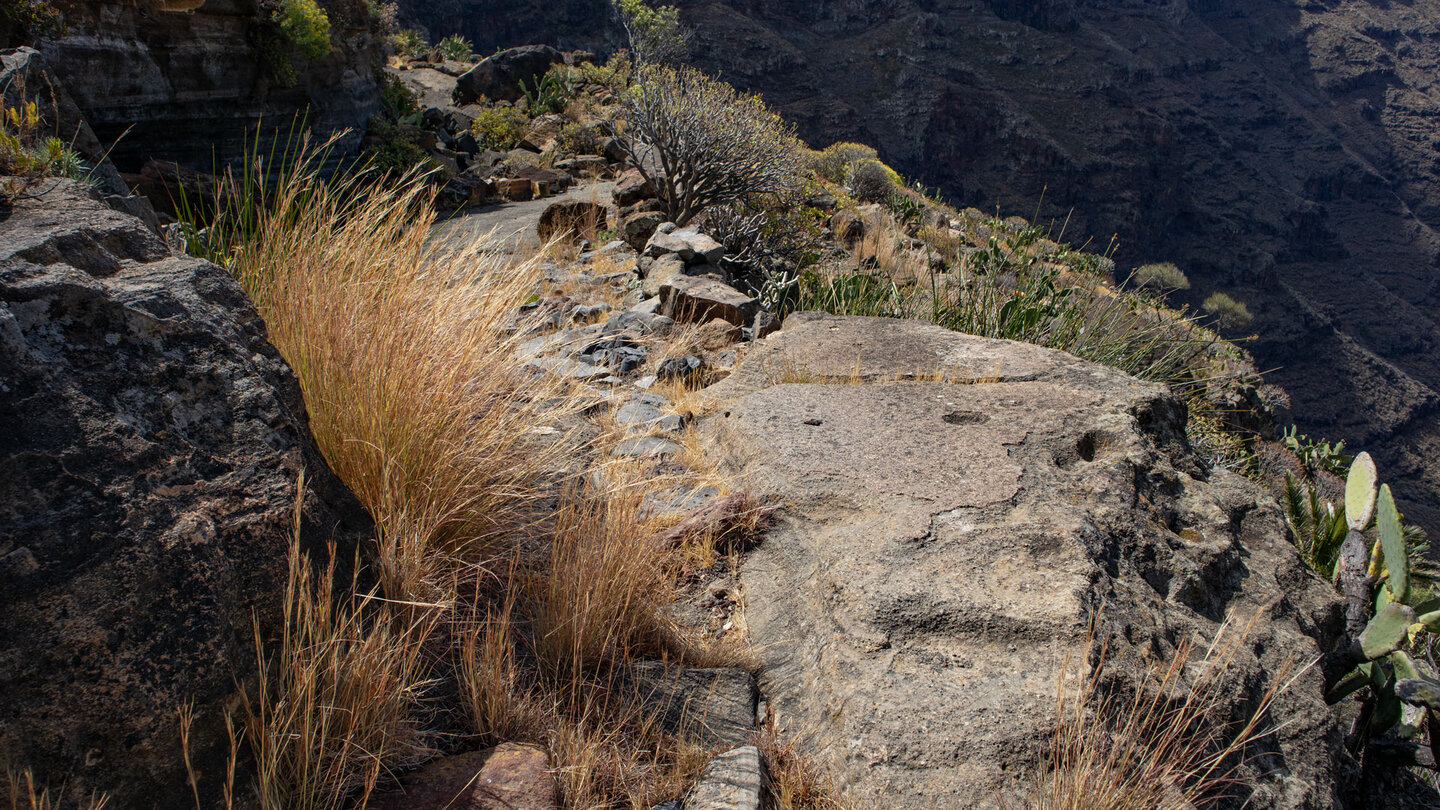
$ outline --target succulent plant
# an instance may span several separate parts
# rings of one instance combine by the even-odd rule
[[[1343,544],[1337,575],[1345,591],[1351,640],[1334,653],[1344,666],[1357,663],[1332,686],[1326,698],[1333,704],[1368,687],[1350,745],[1357,753],[1369,741],[1392,733],[1403,738],[1416,737],[1423,725],[1429,725],[1432,737],[1440,731],[1440,678],[1427,662],[1413,660],[1406,650],[1423,631],[1440,632],[1440,598],[1436,598],[1434,571],[1408,537],[1389,485],[1379,485],[1374,462],[1367,453],[1359,453],[1351,466],[1345,490],[1345,513],[1349,531]],[[1423,711],[1410,710],[1411,721],[1406,721],[1406,704]],[[1375,537],[1373,543],[1366,539],[1367,530]]]

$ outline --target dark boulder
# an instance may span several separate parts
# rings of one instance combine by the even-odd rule
[[[342,561],[351,559],[366,519],[358,503],[330,472],[312,440],[296,378],[267,339],[265,326],[241,288],[225,270],[207,262],[176,255],[137,219],[108,209],[88,187],[58,180],[46,194],[19,199],[0,224],[0,625],[0,760],[34,768],[38,778],[79,791],[108,791],[114,808],[194,808],[182,757],[177,711],[193,700],[192,762],[202,776],[203,807],[214,806],[228,750],[224,719],[240,684],[253,687],[256,669],[252,619],[271,636],[280,617],[298,475],[307,473],[301,538],[317,552],[333,540]]]
[[[487,98],[493,101],[515,101],[523,97],[525,88],[535,88],[541,78],[554,64],[564,64],[564,56],[556,49],[543,45],[531,45],[501,51],[482,61],[458,79],[453,96],[456,106],[462,106]]]
[[[542,213],[537,226],[537,234],[541,242],[547,242],[556,237],[579,238],[586,234],[592,234],[597,230],[604,230],[608,221],[608,210],[601,204],[585,201],[569,201],[553,203]]]

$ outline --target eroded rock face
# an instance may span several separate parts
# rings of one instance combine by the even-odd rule
[[[1263,614],[1235,659],[1233,711],[1279,676],[1285,660],[1306,664],[1327,647],[1337,614],[1334,590],[1307,570],[1287,541],[1277,505],[1252,483],[1225,471],[1204,471],[1184,443],[1184,408],[1163,389],[1052,350],[955,334],[917,322],[798,314],[779,333],[759,343],[737,371],[705,394],[715,406],[702,427],[721,444],[747,487],[783,505],[776,526],[746,559],[742,572],[751,640],[765,661],[760,690],[797,734],[813,733],[845,772],[859,800],[897,807],[948,807],[955,796],[974,797],[970,806],[994,806],[1001,792],[1038,766],[1053,726],[1056,680],[1067,660],[1085,649],[1088,618],[1097,615],[1097,637],[1108,645],[1112,677],[1133,684],[1151,661],[1170,659],[1180,641],[1193,638],[1203,649],[1226,618],[1241,624]],[[1339,807],[1345,763],[1316,672],[1308,672],[1279,698],[1272,715],[1287,722],[1262,749],[1251,807],[1318,808]]]
[[[51,69],[61,78],[96,132],[123,171],[136,171],[151,157],[209,170],[216,163],[244,158],[259,121],[263,154],[273,139],[286,136],[296,115],[303,113],[308,127],[322,136],[349,130],[338,147],[341,153],[357,149],[369,117],[380,108],[378,76],[387,47],[365,4],[359,0],[321,0],[331,22],[333,51],[317,61],[293,53],[278,26],[256,0],[208,0],[192,10],[163,11],[150,4],[117,1],[66,4],[66,35],[41,46]]]
[[[0,628],[0,759],[30,767],[51,784],[111,793],[113,808],[193,808],[181,754],[176,711],[193,700],[197,717],[191,743],[206,808],[219,793],[227,746],[223,720],[240,684],[254,685],[253,617],[271,634],[280,610],[298,473],[308,474],[302,535],[313,552],[336,541],[341,560],[350,560],[365,519],[356,501],[331,474],[313,444],[295,377],[266,339],[264,325],[239,286],[224,270],[206,262],[176,256],[136,219],[108,209],[81,185],[63,180],[42,196],[20,200],[0,226]]]

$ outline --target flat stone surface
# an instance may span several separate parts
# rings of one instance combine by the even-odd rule
[[[660,299],[660,312],[678,322],[693,322],[706,323],[717,317],[740,327],[748,322],[759,309],[758,301],[717,280],[706,277],[695,277],[676,274],[670,277],[658,288]]]
[[[1039,762],[1052,730],[1056,678],[1068,659],[1083,650],[1090,610],[1104,602],[1098,637],[1110,645],[1111,674],[1134,682],[1145,660],[1171,654],[1179,638],[1213,639],[1220,617],[1268,611],[1234,665],[1258,689],[1285,660],[1312,661],[1320,651],[1302,629],[1334,607],[1334,590],[1304,569],[1287,540],[1277,506],[1252,483],[1224,471],[1202,471],[1183,439],[1183,408],[1163,389],[1063,354],[1029,345],[969,337],[917,322],[793,314],[783,331],[759,342],[733,375],[700,394],[711,414],[700,427],[727,452],[752,493],[781,505],[774,527],[746,557],[742,570],[750,639],[764,661],[760,689],[797,733],[813,735],[860,801],[905,808],[945,806],[957,795],[975,797],[968,806],[993,806],[1004,786]],[[1290,769],[1284,781],[1256,777],[1258,807],[1323,807],[1333,783],[1327,737],[1333,729],[1313,670],[1280,697],[1274,715],[1294,722],[1277,733],[1273,765]]]
[[[618,424],[625,425],[646,425],[660,420],[665,415],[655,407],[641,403],[632,402],[622,406],[617,410],[615,419]]]
[[[610,376],[611,372],[606,368],[567,358],[554,358],[542,357],[530,361],[525,365],[560,376],[583,381],[598,379]]]
[[[621,441],[613,448],[612,455],[616,457],[631,458],[666,457],[675,455],[681,452],[683,448],[678,443],[657,437],[645,437]]]
[[[765,791],[765,773],[762,759],[757,747],[747,745],[729,751],[714,758],[707,766],[699,782],[684,802],[685,810],[760,810]]]
[[[366,805],[370,810],[556,810],[555,778],[549,769],[548,756],[544,750],[535,746],[507,743],[489,749],[452,756],[435,761],[405,779],[401,790],[373,796]]]

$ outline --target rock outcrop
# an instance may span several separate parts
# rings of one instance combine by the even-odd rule
[[[255,656],[252,619],[272,633],[281,605],[299,472],[308,474],[301,536],[313,552],[337,542],[341,560],[350,560],[366,519],[359,505],[328,469],[313,443],[295,377],[266,339],[265,326],[239,286],[222,268],[178,255],[135,218],[110,210],[80,183],[48,180],[43,193],[21,198],[0,222],[0,494],[0,754],[0,760],[31,767],[47,783],[110,793],[112,808],[193,808],[182,757],[176,712],[191,701],[197,714],[190,748],[207,808],[220,789],[228,746],[223,722],[240,685],[254,686]]]
[[[553,64],[563,64],[564,56],[554,48],[543,45],[533,45],[503,50],[485,59],[457,79],[453,101],[458,105],[472,104],[482,99],[516,101],[523,97],[527,89],[533,92],[538,90],[539,81]],[[537,147],[533,151],[543,151]]]
[[[320,59],[308,59],[294,51],[258,0],[208,0],[189,10],[165,11],[162,4],[106,1],[65,4],[65,35],[39,46],[63,82],[122,171],[137,171],[151,157],[205,169],[244,157],[258,122],[261,126],[262,154],[275,137],[286,137],[297,114],[304,114],[307,127],[323,136],[349,130],[339,145],[341,152],[357,149],[367,121],[380,105],[378,75],[384,63],[385,43],[366,4],[360,0],[321,0],[332,26],[332,53]]]
[[[858,801],[889,807],[953,806],[956,795],[972,798],[965,806],[992,806],[1017,776],[1039,767],[1053,727],[1056,680],[1067,662],[1083,659],[1091,616],[1114,683],[1135,685],[1153,662],[1169,660],[1184,639],[1205,648],[1228,619],[1233,634],[1260,613],[1231,670],[1225,708],[1239,716],[1248,702],[1282,677],[1286,661],[1304,668],[1329,647],[1338,615],[1335,591],[1306,568],[1287,540],[1277,504],[1253,484],[1229,472],[1203,469],[1184,441],[1185,409],[1163,388],[1036,346],[969,337],[917,322],[800,314],[789,317],[783,331],[758,343],[733,375],[703,392],[712,413],[701,424],[752,492],[782,504],[774,527],[744,561],[742,575],[749,632],[763,663],[760,691],[793,731],[810,734],[843,771]],[[1268,737],[1255,750],[1252,807],[1317,809],[1342,806],[1345,756],[1316,671],[1310,670],[1276,698]]]

